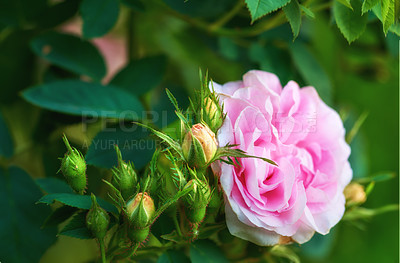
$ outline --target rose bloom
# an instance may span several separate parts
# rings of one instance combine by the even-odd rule
[[[217,167],[213,166],[214,171],[220,175],[220,181],[225,197],[225,208],[227,225],[231,234],[263,246],[294,241],[300,243],[308,241],[315,232],[326,234],[342,218],[345,208],[345,199],[342,191],[352,178],[352,171],[348,161],[350,150],[344,139],[345,131],[339,115],[322,101],[313,87],[300,88],[296,82],[290,81],[283,89],[277,76],[267,72],[253,70],[245,74],[242,81],[230,82],[223,85],[213,84],[214,89],[218,93],[226,114],[226,118],[217,135],[220,146],[235,144],[248,154],[267,158],[276,162],[278,167],[256,158],[239,158],[240,165],[233,166],[221,162]]]

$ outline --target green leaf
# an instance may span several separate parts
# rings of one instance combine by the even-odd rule
[[[294,39],[298,36],[300,30],[301,22],[301,11],[300,6],[297,0],[291,0],[291,2],[287,5],[283,7],[283,10],[290,24],[293,33]]]
[[[373,7],[379,3],[379,0],[364,0],[363,4],[362,5],[362,14],[366,13],[367,12],[373,8]]]
[[[219,263],[228,262],[221,250],[219,249],[215,243],[210,240],[198,240],[191,245],[190,250],[190,258],[192,263]]]
[[[127,6],[131,8],[136,11],[143,12],[141,11],[145,11],[145,7],[142,1],[140,0],[121,0],[122,3]]]
[[[37,22],[39,27],[44,28],[53,28],[65,22],[76,14],[78,10],[79,6],[79,0],[69,0],[67,1],[59,2],[52,5],[48,7],[46,11],[46,15],[44,15],[40,16]]]
[[[149,57],[137,60],[133,60],[112,79],[111,84],[129,91],[136,96],[140,96],[158,86],[161,82],[165,73],[166,65],[166,58],[163,56],[155,56],[153,57]]]
[[[124,160],[127,161],[132,161],[136,168],[140,170],[150,161],[156,146],[155,141],[149,138],[149,132],[143,128],[130,124],[122,124],[117,127],[109,127],[98,133],[92,141],[87,153],[85,157],[87,164],[95,165],[99,167],[110,168],[117,165],[117,156],[114,149],[115,144],[119,146]]]
[[[392,172],[381,172],[368,177],[360,178],[355,180],[356,182],[361,183],[379,182],[390,180],[396,177],[396,173]]]
[[[39,203],[43,203],[49,205],[56,201],[60,202],[66,205],[82,209],[86,209],[86,210],[90,209],[90,208],[92,204],[90,196],[86,195],[81,195],[65,193],[57,193],[53,194],[49,194],[42,197],[38,202]],[[104,209],[109,212],[118,213],[118,211],[115,206],[114,206],[106,201],[98,197],[97,196],[97,200],[100,206]]]
[[[359,38],[364,31],[368,20],[368,16],[366,14],[362,15],[361,10],[361,0],[352,0],[353,11],[337,1],[334,2],[333,10],[335,19],[339,29],[346,39],[350,43]]]
[[[315,14],[308,8],[303,5],[300,5],[301,10],[309,17],[313,19],[315,18]]]
[[[204,239],[208,238],[218,232],[224,229],[226,229],[226,225],[224,224],[218,223],[220,224],[214,224],[208,225],[204,227],[201,227],[199,237],[198,235],[198,239]]]
[[[351,5],[350,0],[334,0],[338,2],[339,2],[345,6],[351,9],[352,11],[353,9]]]
[[[83,30],[82,30],[84,38],[91,38],[103,36],[105,34],[113,27],[116,22],[118,18],[119,12],[119,4],[118,0],[104,0],[100,1],[96,0],[83,0],[80,6],[80,12],[82,17],[83,23]]]
[[[395,0],[382,0],[381,2],[382,22],[383,26],[383,30],[385,34],[386,35],[390,27],[394,24],[395,18]]]
[[[85,75],[97,80],[102,79],[106,73],[106,67],[103,59],[96,47],[89,42],[81,39],[77,36],[52,32],[50,32],[34,38],[31,42],[31,49],[39,56],[50,61],[50,62],[67,70],[69,70],[75,73]]]
[[[47,215],[52,211],[48,207],[35,205],[35,201],[41,197],[42,193],[35,183],[27,173],[19,168],[13,166],[7,170],[0,169],[0,208],[2,212],[0,214],[0,240],[2,240],[0,248],[1,262],[24,262],[29,263],[34,262],[38,262],[43,254],[55,241],[56,228],[39,229]]]
[[[5,156],[3,157],[10,158],[13,154],[13,141],[6,124],[2,116],[1,111],[0,113],[0,156]]]
[[[383,25],[385,21],[384,22],[382,15],[382,10],[381,5],[375,5],[372,9],[374,14],[375,14],[382,23]],[[398,21],[397,23],[390,25],[388,30],[394,33],[399,36],[400,36],[400,24]]]
[[[86,224],[86,217],[87,211],[83,212],[77,213],[59,233],[61,235],[63,235],[81,239],[92,239],[94,238],[89,230],[87,229]]]
[[[311,85],[315,87],[319,95],[328,105],[332,103],[332,88],[331,83],[327,75],[313,55],[307,48],[305,45],[298,41],[290,45],[290,49],[294,64],[304,79],[307,85]]]
[[[139,119],[144,109],[138,99],[126,91],[109,86],[104,86],[100,84],[84,82],[77,80],[64,80],[33,87],[24,91],[22,95],[25,99],[33,104],[46,109],[63,113],[77,115],[97,117],[105,117],[131,120],[135,120]]]
[[[290,2],[290,0],[245,0],[245,1],[250,12],[252,18],[252,22],[284,6]]]
[[[65,205],[54,210],[46,219],[42,227],[45,227],[56,226],[60,224],[72,216],[77,210],[77,208]]]
[[[33,1],[29,0],[7,1],[0,1],[0,26],[1,24],[13,27],[22,27],[27,26],[31,27],[32,23],[36,23],[38,19],[40,19],[47,10],[47,0],[37,0]]]
[[[29,47],[29,42],[34,33],[30,30],[14,30],[8,33],[4,29],[5,34],[2,35],[0,43],[0,95],[0,103],[9,103],[19,99],[18,92],[30,85],[33,80],[34,73],[36,66],[34,56]],[[23,77],[21,77],[21,72],[23,72]]]
[[[60,179],[52,177],[48,177],[50,178],[42,178],[36,179],[36,183],[39,185],[42,190],[49,194],[54,193],[74,193],[74,192],[70,186],[64,181]]]
[[[161,239],[162,237],[163,239],[177,243],[181,242],[182,241],[182,237],[178,235],[176,230],[173,230],[171,233],[167,234],[161,235]]]
[[[168,250],[162,254],[157,261],[157,263],[190,263],[190,261],[188,257],[182,252],[184,251],[172,250]]]

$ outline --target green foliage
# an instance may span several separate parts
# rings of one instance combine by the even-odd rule
[[[0,238],[4,241],[0,247],[1,260],[5,262],[38,262],[42,255],[47,249],[56,240],[55,235],[56,233],[55,228],[39,229],[50,210],[48,207],[35,205],[35,200],[39,199],[42,194],[33,180],[26,172],[16,167],[12,167],[7,170],[0,168],[0,208],[2,212],[0,214]]]
[[[290,24],[294,37],[295,38],[297,37],[300,31],[301,21],[301,11],[299,3],[297,0],[291,0],[289,4],[282,8]]]
[[[111,84],[124,89],[128,91],[137,96],[140,96],[158,86],[161,82],[165,73],[166,67],[166,58],[162,56],[156,56],[152,57],[149,57],[137,60],[133,60],[112,79]]]
[[[76,36],[72,35],[64,34],[53,32],[49,32],[34,38],[31,43],[31,47],[34,53],[56,65],[73,72],[77,74],[87,75],[95,80],[100,80],[106,74],[106,67],[103,59],[96,47],[95,47],[89,42],[82,40]]]
[[[72,195],[73,191],[72,188],[64,181],[60,179],[52,177],[48,177],[50,178],[40,178],[36,180],[36,182],[40,187],[42,190],[49,194],[54,193],[71,193]]]
[[[81,195],[66,193],[56,193],[52,194],[49,194],[42,197],[38,202],[39,203],[43,203],[49,205],[57,201],[69,206],[78,208],[88,210],[91,208],[91,204],[92,204],[90,196],[86,195]],[[116,207],[104,200],[100,198],[98,198],[98,202],[100,206],[104,209],[109,212],[118,213]]]
[[[94,0],[83,0],[80,6],[80,11],[83,21],[83,30],[82,30],[84,38],[90,38],[99,37],[105,34],[113,27],[116,22],[118,18],[119,12],[119,4],[118,0],[104,0],[100,1]]]
[[[28,101],[38,106],[46,109],[64,113],[82,116],[91,116],[96,118],[101,117],[106,117],[130,120],[135,120],[140,119],[143,108],[140,102],[136,97],[125,91],[111,86],[106,86],[96,83],[91,83],[74,80],[64,80],[33,87],[24,91],[22,95]]]
[[[183,251],[173,250],[168,250],[162,254],[157,261],[157,263],[188,263],[191,261],[181,252]]]
[[[190,259],[192,263],[218,263],[229,262],[222,253],[216,246],[214,242],[210,240],[199,240],[191,244],[190,251]]]
[[[334,2],[334,14],[337,25],[344,36],[348,40],[349,44],[359,38],[364,31],[368,20],[367,14],[362,15],[361,8],[362,3],[361,0],[352,0],[353,9],[350,9],[337,1]]]
[[[0,157],[3,156],[8,158],[12,156],[13,154],[13,141],[6,124],[0,112]]]
[[[328,105],[332,103],[332,86],[328,76],[324,70],[311,52],[307,48],[305,45],[298,41],[290,45],[290,51],[295,65],[299,72],[305,80],[306,84],[314,86],[318,92],[320,96]]]
[[[286,5],[291,1],[289,0],[245,0],[246,3],[252,18],[253,22],[258,19],[282,7]]]
[[[377,0],[364,0],[362,7],[362,12],[363,14],[369,11],[370,10],[381,1]]]
[[[74,215],[71,219],[63,228],[58,234],[72,237],[80,239],[92,239],[94,238],[92,234],[86,226],[86,211],[82,211]]]
[[[85,157],[88,164],[94,165],[99,167],[110,168],[117,165],[117,156],[114,149],[114,145],[118,145],[125,161],[130,161],[134,164],[136,169],[141,169],[150,161],[156,145],[155,141],[149,137],[149,133],[144,129],[138,126],[130,124],[122,124],[121,126],[105,128],[103,131],[99,132],[93,140],[89,148]]]

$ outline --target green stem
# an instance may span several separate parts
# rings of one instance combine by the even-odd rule
[[[244,1],[243,0],[239,0],[233,8],[219,19],[213,23],[209,25],[208,30],[212,32],[217,30],[223,26],[228,22],[241,10],[244,5]]]
[[[182,233],[180,227],[177,217],[176,213],[173,217],[173,222],[174,220],[175,227],[179,236],[182,237]]]
[[[106,259],[105,247],[104,242],[104,238],[100,239],[99,238],[100,249],[102,261],[102,263],[106,263],[107,262]]]

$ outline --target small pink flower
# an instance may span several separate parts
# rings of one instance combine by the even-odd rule
[[[230,82],[223,85],[213,84],[215,90],[219,95],[227,116],[217,135],[219,145],[236,144],[248,154],[268,158],[276,162],[278,167],[254,158],[243,158],[239,160],[240,166],[233,166],[222,163],[218,167],[221,185],[225,194],[226,204],[225,208],[227,225],[232,234],[260,245],[275,245],[283,238],[289,237],[296,242],[303,243],[309,240],[315,232],[326,234],[343,216],[345,205],[343,190],[352,178],[352,171],[348,161],[350,150],[344,139],[345,131],[339,115],[322,101],[313,87],[300,88],[296,82],[290,81],[283,89],[276,75],[266,72],[253,70],[245,74],[242,81]]]

